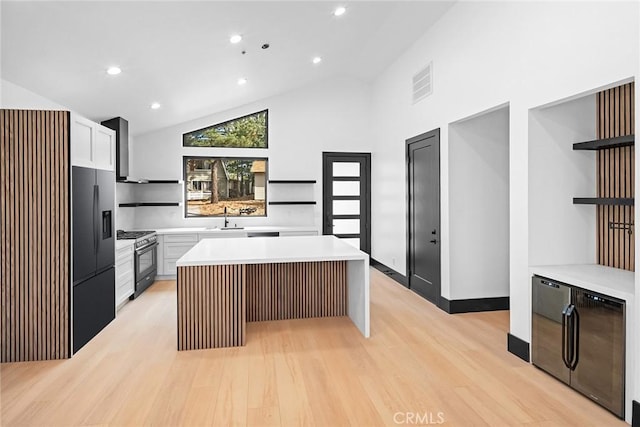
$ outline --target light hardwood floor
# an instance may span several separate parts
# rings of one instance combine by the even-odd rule
[[[178,426],[231,425],[330,426],[407,425],[444,420],[446,425],[608,426],[627,425],[606,411],[539,370],[507,352],[508,311],[498,312],[448,315],[374,269],[371,273],[371,339],[365,339],[347,317],[249,323],[246,347],[176,352],[176,287],[174,281],[156,282],[146,293],[123,308],[114,322],[70,360],[5,364],[1,365],[1,425],[6,426],[139,425]]]

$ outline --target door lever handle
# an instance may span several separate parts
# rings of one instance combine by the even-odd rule
[[[430,243],[436,244],[437,242],[437,240],[435,239],[431,240],[430,239]]]

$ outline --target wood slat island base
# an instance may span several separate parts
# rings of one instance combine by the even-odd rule
[[[179,267],[177,279],[178,321],[178,350],[188,350],[225,347],[241,346],[245,345],[246,325],[246,265],[211,265],[202,266]]]
[[[346,261],[236,265],[218,265],[178,267],[178,350],[241,346],[245,345],[246,322],[324,317],[347,316]]]
[[[177,288],[178,350],[189,350],[241,346],[246,345],[246,322],[324,317],[347,316],[351,317],[364,335],[368,337],[369,311],[369,297],[368,256],[331,236],[310,237],[235,239],[217,239],[208,242],[204,240],[178,261]],[[312,251],[300,258],[298,245],[292,246],[292,262],[276,262],[288,258],[282,249],[286,249],[287,239],[296,239],[294,243],[302,243],[297,239],[311,239],[309,243],[325,243],[324,249],[338,250],[330,255]],[[265,256],[262,263],[257,259],[243,261],[230,256],[226,243],[238,244],[241,253],[257,253],[249,249],[265,249],[265,245],[271,248],[267,252],[276,256]],[[219,264],[221,254],[214,254],[216,250],[225,253],[228,264]],[[309,261],[303,258],[328,258],[336,259]]]
[[[347,302],[346,261],[327,261],[325,262],[313,262],[262,264],[247,265],[247,322],[324,317],[347,316]]]

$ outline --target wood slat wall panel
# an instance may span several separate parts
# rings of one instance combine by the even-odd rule
[[[189,350],[209,348],[240,346],[245,345],[246,330],[245,326],[246,284],[246,265],[214,265],[203,266],[178,267],[177,298],[178,350]]]
[[[633,271],[635,271],[635,242],[633,231],[634,206],[597,206],[597,256],[599,264]],[[634,82],[622,86],[599,92],[596,96],[596,111],[597,137],[601,139],[634,134]],[[599,150],[597,156],[598,197],[611,197],[634,198],[635,146]]]
[[[2,362],[10,362],[70,358],[70,322],[69,307],[70,289],[69,266],[70,259],[69,166],[69,111],[0,110],[0,163],[2,167],[1,209],[1,251],[2,315],[0,357]]]
[[[247,322],[305,318],[343,316],[347,315],[347,270],[346,261],[263,264],[247,265]]]
[[[187,350],[245,345],[246,336],[246,322],[300,318],[347,316],[347,261],[322,262],[178,267],[177,282],[177,350]]]

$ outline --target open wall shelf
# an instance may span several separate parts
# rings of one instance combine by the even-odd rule
[[[573,204],[596,205],[604,205],[627,206],[634,206],[634,198],[600,198],[596,197],[594,198],[573,198]]]
[[[269,204],[267,205],[314,205],[317,203],[314,201],[272,201],[267,203]]]
[[[121,203],[120,202],[119,207],[130,207],[151,206],[161,207],[172,206],[182,206],[182,203],[178,202],[134,202],[132,203]]]
[[[116,181],[117,183],[134,184],[158,184],[171,185],[167,189],[171,189],[172,192],[180,188],[176,186],[185,182],[181,180],[154,180],[140,179],[138,180],[124,180]],[[146,206],[159,207],[182,206],[183,204],[177,201],[171,202],[127,202],[118,204],[119,207],[139,207]],[[172,199],[174,199],[174,196],[158,195],[156,193],[156,197],[148,195],[140,198]],[[156,187],[153,191],[157,189],[164,191],[164,187]],[[138,187],[135,191],[137,193],[138,189],[143,192],[142,187]],[[130,199],[133,198],[134,200],[139,197],[126,197]],[[151,191],[148,186],[144,191]]]
[[[268,205],[316,205],[316,201],[310,200],[290,200],[288,201],[272,201],[268,202]],[[317,180],[268,180],[268,184],[295,184],[315,184]],[[297,197],[308,198],[304,196],[297,196]],[[289,195],[289,197],[296,197],[296,196]]]
[[[273,184],[315,184],[317,180],[268,180],[268,183]]]
[[[600,139],[585,142],[577,143],[573,143],[573,150],[596,150],[621,147],[630,146],[634,145],[635,137],[632,133],[631,135],[622,136]]]
[[[635,213],[635,192],[633,181],[635,166],[635,135],[634,112],[632,107],[635,103],[634,94],[635,94],[634,83],[627,84],[598,92],[595,97],[596,105],[596,140],[573,144],[573,150],[589,150],[596,151],[595,155],[597,176],[596,188],[598,197],[572,199],[574,204],[587,204],[596,206],[597,264],[631,271],[635,271],[635,238],[632,231]]]
[[[116,182],[118,183],[139,184],[181,184],[185,181],[179,180],[151,180],[141,179],[139,180],[120,180]]]
[[[148,180],[147,183],[150,184],[182,184],[185,182],[182,180]]]

